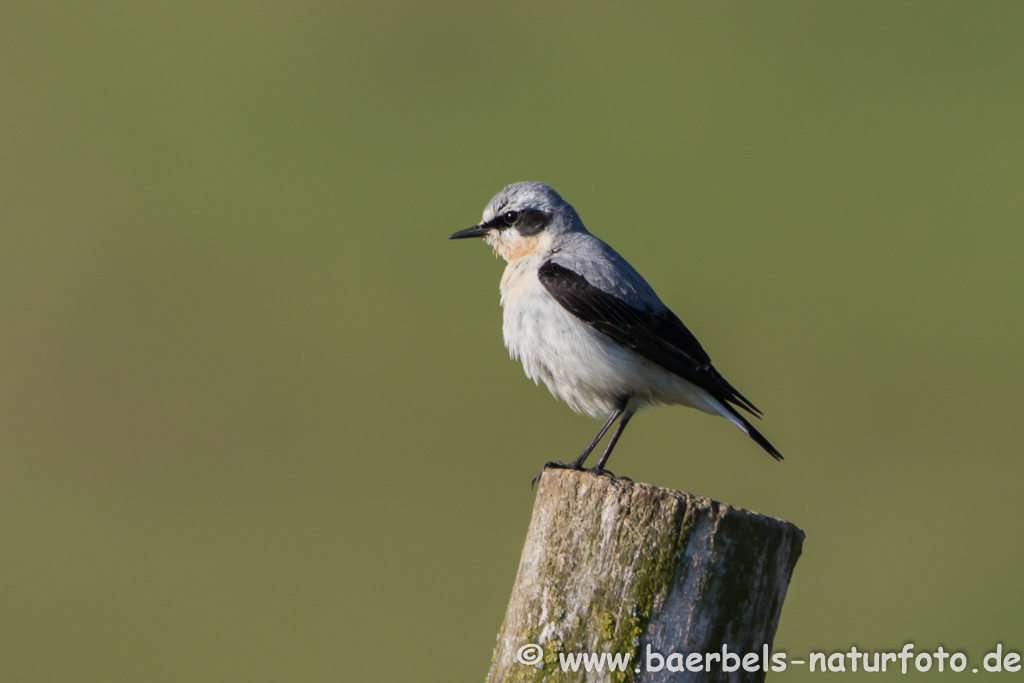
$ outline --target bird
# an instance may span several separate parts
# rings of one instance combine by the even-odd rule
[[[614,423],[619,420],[592,474],[615,476],[604,467],[630,419],[642,408],[666,404],[688,406],[729,420],[776,460],[783,456],[750,422],[744,413],[760,418],[762,413],[718,372],[698,340],[627,260],[587,230],[575,209],[547,184],[533,181],[508,184],[489,201],[478,224],[450,235],[448,239],[482,238],[507,264],[500,282],[504,342],[512,358],[521,361],[527,377],[544,386],[574,411],[605,422],[577,459],[567,464],[554,460],[543,467],[582,470],[584,463]]]

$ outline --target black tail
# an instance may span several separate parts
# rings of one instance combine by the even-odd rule
[[[734,417],[738,419],[742,424],[744,429],[749,436],[769,454],[778,461],[783,460],[783,456],[779,452],[748,420],[730,405],[726,404],[726,407]]]

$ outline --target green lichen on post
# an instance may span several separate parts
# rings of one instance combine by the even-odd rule
[[[615,624],[615,619],[608,611],[601,611],[598,616],[598,623],[600,627],[602,637],[606,640],[610,640],[613,635],[613,631]]]
[[[545,645],[545,649],[547,652],[544,657],[545,665],[556,665],[559,661],[558,655],[565,651],[563,642],[559,639],[556,639],[549,642]]]
[[[758,544],[733,543],[712,548],[709,564],[711,568],[708,574],[702,577],[700,602],[715,606],[714,613],[720,615],[730,615],[730,619],[720,619],[710,622],[708,630],[709,641],[724,642],[731,621],[746,622],[757,608],[758,598],[765,593],[765,582],[772,580],[772,576],[766,573],[769,558],[773,557],[784,541],[786,535],[781,528],[770,529],[767,519],[742,510],[732,509],[720,519],[721,533],[732,538],[759,538],[763,541]],[[787,560],[792,566],[799,555],[799,547],[794,545],[795,551]],[[750,642],[742,645],[748,650],[767,643]],[[728,567],[730,571],[716,571],[715,566]],[[711,576],[715,577],[715,582],[709,581]]]
[[[678,529],[661,518],[656,521],[657,526],[652,535],[659,542],[655,544],[655,552],[648,555],[641,552],[635,555],[624,552],[617,560],[621,563],[631,563],[634,569],[629,595],[617,605],[618,611],[617,628],[610,634],[611,644],[609,651],[613,653],[629,653],[631,665],[625,671],[617,672],[618,680],[625,682],[635,681],[634,663],[640,657],[640,638],[648,625],[652,611],[656,603],[665,599],[671,589],[679,557],[685,545],[691,525],[686,517],[680,521],[681,525]],[[606,622],[602,622],[602,635],[608,630]]]

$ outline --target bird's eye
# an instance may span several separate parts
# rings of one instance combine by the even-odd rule
[[[510,227],[515,224],[519,216],[519,212],[515,211],[510,211],[505,213],[502,217],[502,219],[505,225]]]

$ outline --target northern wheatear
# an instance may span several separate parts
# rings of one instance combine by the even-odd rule
[[[452,234],[449,239],[481,237],[508,263],[500,283],[504,341],[512,357],[520,359],[529,378],[545,384],[553,395],[576,411],[605,421],[595,437],[571,464],[549,463],[544,466],[582,469],[583,463],[616,419],[621,419],[594,471],[600,474],[626,425],[639,408],[660,404],[680,404],[727,418],[777,460],[783,457],[737,409],[741,409],[759,417],[761,412],[720,375],[695,337],[624,258],[586,230],[576,211],[551,188],[540,182],[523,182],[506,186],[489,202],[478,225]]]

